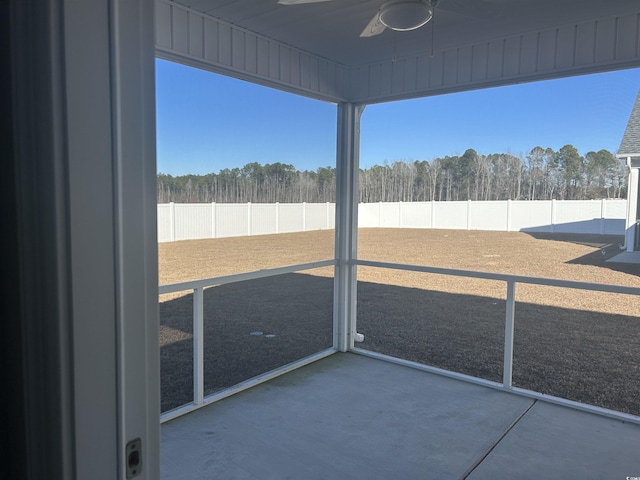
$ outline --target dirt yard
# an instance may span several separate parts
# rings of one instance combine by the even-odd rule
[[[518,284],[517,291],[514,372],[514,385],[640,415],[640,303],[637,296],[612,294]],[[358,330],[366,336],[360,347],[492,380],[501,381],[506,287],[502,282],[361,267],[358,272]],[[331,346],[333,268],[326,268],[207,289],[205,296],[205,390],[210,393]],[[361,229],[359,235],[358,255],[360,259],[640,287],[640,266],[605,262],[618,252],[622,237],[412,229]],[[159,245],[159,269],[161,285],[333,258],[333,230],[290,234],[164,243]],[[191,298],[189,294],[161,296],[162,402],[164,411],[189,401],[192,389]]]

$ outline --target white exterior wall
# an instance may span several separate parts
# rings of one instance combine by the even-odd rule
[[[358,210],[359,228],[420,228],[571,233],[624,235],[627,210],[627,200],[543,201],[486,201],[361,203]],[[158,242],[164,242],[178,240],[257,235],[309,231],[335,228],[335,203],[269,204],[213,204],[158,204]]]

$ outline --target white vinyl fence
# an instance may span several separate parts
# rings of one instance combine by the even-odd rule
[[[359,227],[454,229],[599,234],[624,235],[627,200],[605,200],[563,201],[549,200],[545,201],[485,201],[360,203],[358,214]],[[158,204],[158,242],[194,239],[215,238],[297,232],[335,228],[335,203],[261,204],[224,204],[218,203],[196,204],[169,204]]]
[[[191,239],[216,238],[296,232],[325,229],[333,229],[335,225],[335,204],[331,203],[314,204],[310,203],[300,203],[292,204],[286,203],[264,204],[250,203],[236,204],[218,203],[196,204],[184,204],[170,203],[168,204],[158,204],[158,241],[162,242]]]

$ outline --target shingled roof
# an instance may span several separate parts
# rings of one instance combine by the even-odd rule
[[[617,155],[619,157],[640,157],[640,92],[639,92],[634,105],[624,134]]]

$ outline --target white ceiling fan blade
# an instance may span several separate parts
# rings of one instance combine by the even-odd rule
[[[380,22],[379,17],[379,11],[372,19],[362,32],[361,31],[360,37],[369,37],[374,36],[380,34],[384,31],[386,27]]]
[[[285,5],[307,4],[325,2],[332,1],[334,0],[278,0],[278,4]]]

